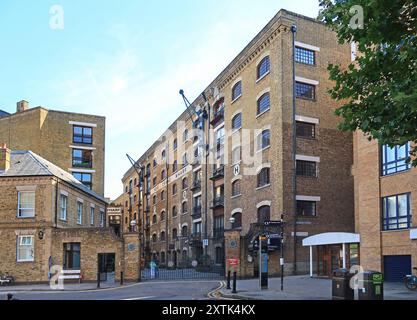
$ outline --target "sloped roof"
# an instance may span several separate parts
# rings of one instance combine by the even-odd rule
[[[34,176],[54,176],[80,190],[104,202],[108,202],[105,198],[97,194],[89,189],[76,179],[68,172],[62,169],[31,151],[11,151],[11,160],[10,169],[3,173],[0,173],[0,178],[5,177]]]
[[[5,117],[11,115],[9,113],[2,110],[0,110],[0,118]]]

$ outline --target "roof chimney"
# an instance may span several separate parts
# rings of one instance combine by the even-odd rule
[[[17,102],[17,113],[25,111],[29,109],[29,103],[27,101],[23,100],[19,102]]]
[[[2,173],[7,172],[10,168],[10,149],[8,149],[6,144],[4,143],[3,142],[0,146],[0,173]]]

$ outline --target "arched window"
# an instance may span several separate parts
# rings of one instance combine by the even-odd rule
[[[259,64],[257,68],[257,78],[258,80],[268,73],[270,70],[270,58],[268,55],[267,57],[263,58]]]
[[[186,178],[185,177],[182,181],[182,189],[184,190],[188,188],[188,179]]]
[[[165,191],[162,191],[161,194],[161,201],[164,201],[165,199]]]
[[[232,164],[236,164],[240,162],[242,159],[242,149],[240,146],[233,149],[232,154]]]
[[[172,209],[172,217],[177,217],[178,211],[177,213],[177,208],[175,205]]]
[[[162,181],[166,179],[166,172],[164,169],[161,173],[161,181]]]
[[[232,183],[232,196],[236,196],[241,195],[241,182],[242,181],[238,180]]]
[[[155,205],[157,201],[157,197],[155,194],[153,197],[153,204]]]
[[[160,241],[162,241],[162,242],[166,241],[166,234],[163,230],[160,234]]]
[[[173,150],[177,150],[178,144],[177,139],[175,139],[173,143]]]
[[[263,206],[258,209],[258,223],[263,223],[269,221],[270,221],[270,206]]]
[[[232,101],[233,101],[239,98],[242,94],[242,82],[240,81],[234,85],[232,89]]]
[[[242,113],[241,115],[240,113],[236,115],[232,120],[232,129],[235,130],[240,129],[242,126]]]
[[[259,115],[265,112],[270,109],[270,96],[269,92],[264,94],[258,99],[257,104],[257,115]]]
[[[153,161],[153,167],[156,167],[157,166],[157,162],[155,158]],[[149,166],[149,171],[148,171],[150,175],[150,164]]]
[[[163,160],[165,160],[166,156],[166,152],[167,151],[163,150],[161,155]]]
[[[158,216],[154,215],[153,214],[152,221],[153,224],[157,224],[157,217]]]
[[[165,211],[162,211],[160,215],[160,221],[165,221]]]
[[[178,187],[177,189],[177,184],[174,184],[172,188],[172,191],[173,195],[176,195],[178,190],[177,191]]]
[[[152,242],[155,243],[157,242],[157,235],[155,232],[152,236]]]
[[[178,162],[175,160],[173,164],[173,171],[174,173],[177,172],[178,168]]]
[[[178,233],[176,228],[175,227],[172,231],[172,239],[175,240],[178,238]]]
[[[270,146],[270,130],[264,130],[259,136],[258,134],[257,143],[257,150],[259,151],[264,149]]]
[[[234,214],[233,217],[235,220],[232,226],[233,229],[241,228],[242,226],[242,213],[239,212],[239,213]]]
[[[258,175],[257,180],[257,186],[258,188],[266,186],[270,184],[270,169],[268,168],[263,168]]]
[[[187,226],[183,226],[182,229],[182,235],[181,233],[182,237],[188,237],[188,228]]]
[[[182,214],[186,214],[188,211],[188,206],[187,202],[183,202],[182,205]]]
[[[185,143],[188,139],[188,129],[186,129],[183,134],[183,140]]]

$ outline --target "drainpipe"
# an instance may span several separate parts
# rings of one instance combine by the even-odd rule
[[[57,228],[58,226],[58,197],[59,187],[59,183],[58,179],[53,179],[56,181],[55,192],[55,216],[54,227]]]
[[[295,41],[297,30],[297,26],[295,25],[291,26],[292,37],[292,42],[293,52],[292,56],[293,82],[293,109],[292,138],[292,142],[293,172],[293,201],[294,219],[294,223],[293,227],[294,231],[294,236],[293,251],[294,258],[293,265],[293,274],[296,275],[297,273],[297,202],[296,198],[297,194],[297,186],[296,163],[297,144],[296,129],[296,79],[295,56]]]

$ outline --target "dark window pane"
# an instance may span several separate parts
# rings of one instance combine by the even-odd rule
[[[296,47],[295,54],[295,61],[301,63],[312,65],[315,65],[315,53],[314,51],[298,47]]]
[[[261,61],[258,67],[258,70],[257,79],[259,79],[269,72],[270,68],[270,60],[269,56],[267,56]]]
[[[296,129],[297,137],[299,137],[313,139],[315,138],[315,124],[313,124],[302,122],[297,122],[296,125]]]
[[[301,216],[316,216],[316,202],[310,201],[297,201],[297,214]]]
[[[235,116],[232,121],[232,129],[236,130],[241,128],[242,126],[242,114],[239,114]]]
[[[315,98],[315,86],[313,85],[308,84],[299,82],[296,82],[296,97],[301,98],[312,100],[316,99]]]
[[[258,115],[263,113],[270,109],[270,95],[271,94],[267,93],[263,95],[258,101],[257,113]]]
[[[383,176],[397,173],[409,170],[411,166],[407,161],[410,155],[410,143],[403,146],[398,146],[391,148],[386,145],[382,146],[382,174]]]
[[[399,195],[388,197],[382,199],[382,213],[383,231],[391,230],[408,229],[412,227],[412,217],[410,203],[411,194],[402,194],[404,195]]]
[[[258,223],[263,223],[269,221],[270,221],[270,207],[268,206],[264,206],[258,209]]]
[[[242,94],[242,84],[243,83],[239,82],[233,87],[232,92],[232,100],[234,100],[241,96]]]
[[[303,161],[297,160],[297,175],[300,176],[313,177],[317,177],[317,164],[314,162],[307,161]]]

